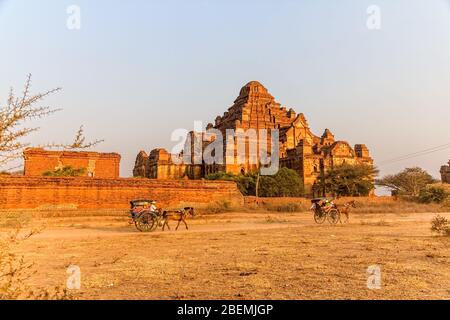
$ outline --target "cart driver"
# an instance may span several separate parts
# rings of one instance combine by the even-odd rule
[[[156,213],[158,212],[157,203],[156,201],[152,201],[150,207],[151,208],[149,208],[152,213]]]

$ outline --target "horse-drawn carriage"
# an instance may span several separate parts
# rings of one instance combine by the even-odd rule
[[[335,203],[331,200],[327,198],[317,198],[311,200],[312,204],[311,210],[314,214],[314,219],[316,223],[321,224],[327,220],[331,224],[337,224],[340,220],[340,212],[338,208]]]
[[[338,222],[345,223],[349,223],[349,214],[352,208],[356,208],[356,204],[355,200],[352,200],[343,204],[338,207],[333,201],[332,199],[324,198],[317,198],[311,200],[312,204],[311,210],[314,214],[314,219],[316,223],[321,224],[327,219],[331,224],[337,224]]]
[[[194,217],[194,208],[190,207],[186,207],[182,209],[173,211],[163,210],[153,205],[157,202],[153,200],[134,200],[130,202],[131,207],[130,212],[130,217],[132,222],[140,232],[151,232],[157,229],[158,226],[162,226],[163,232],[166,226],[170,230],[168,222],[170,220],[178,221],[176,231],[182,222],[188,230],[188,226],[185,220],[190,216]]]

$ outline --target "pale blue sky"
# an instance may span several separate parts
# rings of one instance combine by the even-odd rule
[[[257,80],[264,84],[280,103],[305,114],[316,135],[329,127],[338,139],[367,144],[377,162],[450,142],[450,5],[444,0],[402,0],[218,1],[122,1],[0,0],[0,99],[4,104],[10,85],[20,90],[27,74],[32,72],[35,91],[61,86],[64,90],[46,102],[65,110],[39,123],[43,130],[29,138],[32,143],[70,141],[79,125],[84,123],[87,136],[107,140],[97,150],[102,151],[115,151],[122,154],[122,175],[130,176],[137,151],[171,146],[170,135],[174,128],[192,129],[194,120],[211,122],[232,104],[242,86],[250,80]],[[448,161],[450,154],[447,150],[389,165],[379,165],[383,173],[395,172],[407,166],[420,165],[437,177],[440,166]],[[67,5],[79,5],[81,9],[81,30],[75,31],[66,29]],[[381,8],[381,31],[368,30],[366,8],[374,3]]]

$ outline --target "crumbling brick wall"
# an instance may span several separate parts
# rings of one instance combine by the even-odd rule
[[[121,156],[116,153],[80,152],[66,151],[51,151],[38,148],[29,148],[24,151],[24,174],[27,176],[41,176],[46,172],[53,171],[68,166],[72,167],[75,169],[86,169],[86,176],[101,178],[110,178],[114,179],[119,177],[120,162]]]
[[[48,206],[67,205],[88,209],[95,208],[128,208],[130,200],[137,199],[155,199],[164,207],[193,206],[204,206],[216,201],[227,201],[236,206],[243,205],[243,197],[235,183],[224,181],[208,181],[133,179],[104,179],[76,177],[67,177],[61,178],[41,177],[7,176],[0,178],[0,209],[31,209]]]

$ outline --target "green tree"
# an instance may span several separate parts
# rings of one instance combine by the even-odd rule
[[[256,183],[256,175],[251,173],[244,175],[236,175],[229,173],[221,172],[210,174],[205,177],[206,180],[215,180],[232,181],[236,182],[237,186],[240,191],[244,196],[248,196],[255,195]]]
[[[65,167],[57,169],[53,171],[49,171],[44,173],[43,176],[52,177],[76,177],[83,176],[85,175],[87,170],[84,168],[74,169],[73,167],[69,166],[65,166]]]
[[[326,172],[323,178],[322,184],[325,188],[326,193],[331,193],[337,196],[368,196],[375,187],[374,182],[374,178],[378,173],[379,171],[371,165],[361,164],[352,165],[348,164],[341,164],[343,165],[336,166]]]
[[[414,167],[412,168],[407,168],[399,173],[384,176],[383,178],[376,181],[376,184],[382,186],[386,187],[394,192],[399,195],[418,197],[420,195],[421,191],[425,189],[428,184],[436,183],[436,181],[431,175],[424,170],[418,167]]]
[[[295,171],[287,168],[281,168],[274,176],[260,176],[259,185],[259,196],[264,197],[286,197],[291,196],[293,197],[302,196],[304,192],[303,185],[303,181]],[[256,196],[256,182],[258,178],[257,173],[250,173],[243,175],[235,175],[228,173],[223,173],[221,172],[208,175],[204,179],[211,180],[216,180],[235,181],[242,194],[246,196]]]
[[[260,196],[265,197],[298,197],[304,194],[303,182],[297,172],[291,169],[283,167],[273,176],[261,176],[260,185]]]

